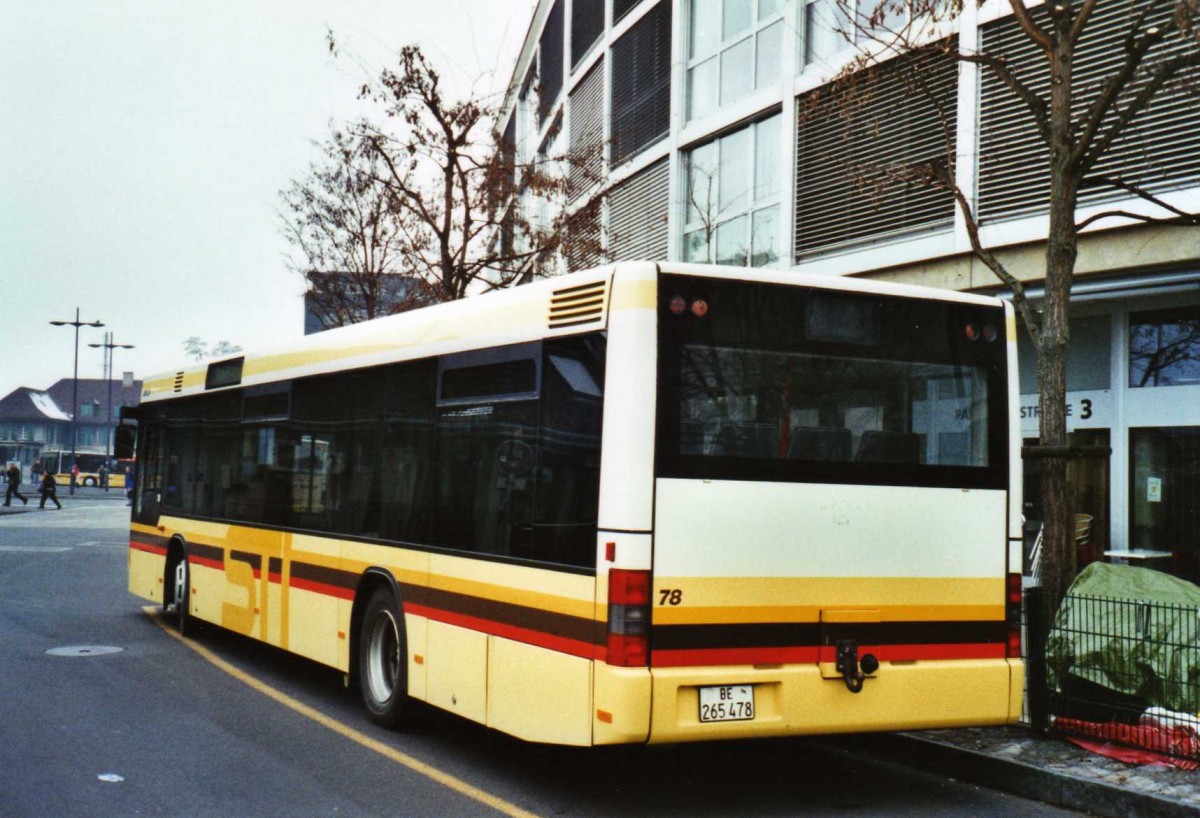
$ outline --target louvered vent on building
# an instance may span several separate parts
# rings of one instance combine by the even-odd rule
[[[571,155],[569,177],[571,198],[575,198],[581,192],[601,180],[603,169],[604,123],[603,111],[604,65],[602,59],[588,73],[569,96],[570,114],[569,150]]]
[[[642,0],[613,0],[613,20],[614,24],[618,22],[636,7],[637,7]]]
[[[557,0],[549,13],[539,41],[539,122],[545,121],[562,88],[563,81],[564,33],[562,0]]]
[[[638,259],[659,260],[666,259],[668,254],[669,174],[668,159],[663,159],[612,189],[609,195],[609,250],[613,261]]]
[[[604,31],[604,0],[572,0],[571,47],[572,67],[576,67]]]
[[[595,198],[587,201],[568,219],[566,233],[563,243],[563,253],[566,258],[569,270],[578,271],[601,265],[605,260],[601,226],[603,198]]]
[[[603,323],[607,297],[605,280],[553,291],[549,312],[549,328],[556,329],[595,323]]]
[[[184,372],[179,370],[174,377],[173,392],[177,393],[182,391],[184,380]]]
[[[1029,109],[987,68],[982,70],[979,211],[981,219],[993,220],[1047,211],[1049,150],[1036,132]],[[1146,190],[1160,190],[1200,181],[1200,104],[1196,90],[1200,68],[1187,69],[1155,96],[1149,108],[1138,115],[1097,164],[1091,177],[1113,177]],[[1124,56],[1124,42],[1137,13],[1149,6],[1149,17],[1137,23],[1139,33],[1154,25],[1169,25],[1174,4],[1162,0],[1098,3],[1077,47],[1072,73],[1077,91],[1072,113],[1077,122],[1096,97],[1103,83],[1116,73]],[[984,53],[1003,56],[1023,83],[1048,102],[1049,81],[1045,58],[1019,27],[1014,17],[1005,18],[983,28]],[[1114,107],[1106,122],[1112,123],[1145,84],[1154,66],[1191,48],[1174,33],[1148,53],[1144,66]],[[1085,204],[1129,195],[1111,185],[1085,185],[1079,200]],[[1043,24],[1047,16],[1039,9],[1034,18]]]
[[[671,2],[662,0],[612,46],[611,114],[612,122],[612,162],[618,164],[666,135],[669,129],[671,58]]]
[[[927,170],[948,171],[948,157],[953,156],[957,66],[953,59],[931,50],[899,58],[798,98],[796,149],[796,218],[795,251],[797,256],[850,243],[952,224],[954,203],[950,191],[922,180]]]

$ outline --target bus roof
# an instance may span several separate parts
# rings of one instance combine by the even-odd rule
[[[143,382],[142,403],[231,388],[250,386],[295,378],[494,346],[499,346],[607,328],[609,311],[656,308],[656,276],[661,272],[834,289],[845,291],[964,302],[998,306],[998,299],[971,294],[854,278],[763,269],[662,262],[621,262],[494,292],[324,331],[260,350],[196,364],[150,377]],[[209,372],[213,369],[238,372],[219,386],[209,384]]]

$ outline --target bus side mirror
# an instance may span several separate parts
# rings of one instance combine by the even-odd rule
[[[131,459],[134,455],[136,440],[136,434],[137,430],[136,426],[122,424],[115,427],[113,456],[118,459]]]

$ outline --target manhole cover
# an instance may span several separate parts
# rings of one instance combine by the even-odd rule
[[[79,646],[68,646],[51,649],[44,652],[48,655],[74,657],[95,656],[115,653],[123,651],[122,647],[99,645],[81,645]]]

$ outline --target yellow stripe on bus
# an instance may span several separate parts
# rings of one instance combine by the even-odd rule
[[[655,621],[659,624],[817,622],[822,609],[841,607],[867,607],[880,610],[885,619],[896,621],[992,620],[1004,618],[1004,580],[999,578],[817,577],[795,578],[761,577],[714,578],[684,578],[655,576],[656,591],[667,589],[680,591],[680,605],[659,605],[657,594],[654,599]],[[980,604],[987,599],[995,600],[994,604]]]

